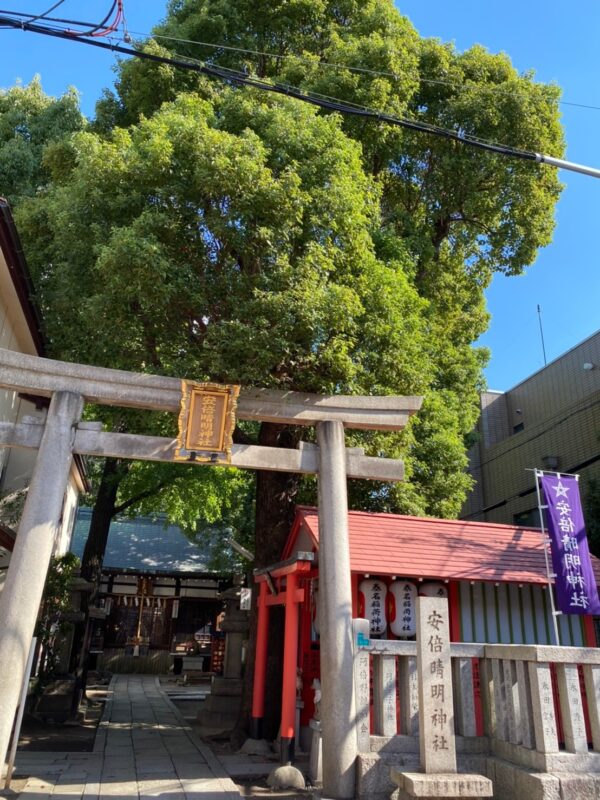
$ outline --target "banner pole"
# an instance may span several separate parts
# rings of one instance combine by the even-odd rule
[[[535,468],[535,477],[538,508],[545,560],[547,579],[548,577],[548,590],[550,598],[555,644],[560,647],[560,640],[557,616],[559,612],[556,610],[553,587],[551,578],[556,577],[550,570],[550,564],[548,554],[548,537],[546,533],[543,511],[545,507],[542,505],[539,478],[543,473]]]

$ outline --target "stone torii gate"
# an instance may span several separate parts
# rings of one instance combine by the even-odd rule
[[[4,763],[24,672],[55,539],[58,528],[73,453],[140,460],[173,461],[177,442],[167,438],[104,432],[95,424],[79,422],[85,402],[178,413],[181,401],[181,380],[56,361],[0,349],[0,388],[51,398],[45,424],[0,423],[0,446],[34,448],[38,453],[0,603],[0,764]],[[345,449],[344,428],[400,431],[421,405],[421,397],[325,396],[288,391],[241,389],[236,415],[241,419],[316,427],[317,447],[304,447],[296,450],[248,445],[232,445],[231,466],[319,475],[320,569],[322,580],[321,661],[322,686],[323,786],[325,797],[353,798],[357,739],[353,683],[352,615],[347,510],[347,477],[385,481],[403,481],[404,469],[402,461],[364,456],[362,449]]]

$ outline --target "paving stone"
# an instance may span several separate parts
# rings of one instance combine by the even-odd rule
[[[112,695],[106,705],[92,753],[24,753],[18,755],[17,773],[31,776],[19,800],[135,800],[155,800],[163,795],[166,800],[239,800],[239,793],[219,762],[202,743],[194,740],[189,726],[179,717],[152,676],[115,676],[110,687]]]
[[[184,795],[183,788],[179,780],[152,780],[148,781],[142,780],[138,780],[138,789],[140,796],[154,797],[168,794],[169,796],[176,795],[183,800]]]
[[[180,765],[175,767],[176,773],[181,780],[205,780],[214,777],[214,773],[207,764],[191,764],[187,765]]]
[[[100,781],[101,783],[110,782],[129,781],[136,778],[136,771],[134,767],[129,768],[125,767],[123,768],[114,768],[116,769],[107,768],[103,769],[101,774]]]
[[[73,796],[80,797],[83,795],[85,783],[65,782],[58,782],[55,786],[53,793],[53,798],[58,795],[72,798]]]
[[[35,778],[33,779],[29,779],[26,784],[24,790],[26,792],[42,795],[51,793],[53,788],[53,782]]]
[[[135,762],[133,755],[117,755],[107,754],[105,758],[103,759],[104,767],[119,768],[134,768]]]
[[[52,796],[53,795],[49,794],[39,793],[35,791],[29,791],[26,787],[19,795],[19,800],[51,800]]]
[[[60,775],[67,767],[66,762],[61,765],[46,762],[41,764],[31,764],[26,768],[29,770],[34,770],[38,773],[46,775]],[[18,768],[22,768],[21,763]]]
[[[99,798],[110,797],[138,797],[137,781],[133,780],[128,781],[101,782],[99,789]]]
[[[186,795],[179,789],[178,791],[174,790],[164,789],[166,790],[158,789],[154,792],[143,792],[140,788],[139,798],[148,798],[165,797],[171,800],[186,800]]]

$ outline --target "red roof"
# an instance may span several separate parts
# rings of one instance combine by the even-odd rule
[[[392,575],[417,578],[529,583],[547,583],[545,561],[540,530],[507,525],[405,516],[390,514],[349,511],[349,527],[351,571],[359,574]],[[305,530],[318,550],[319,527],[317,509],[298,506],[296,518],[283,558],[292,555],[299,534]],[[600,586],[600,560],[592,556],[592,563],[597,582]]]

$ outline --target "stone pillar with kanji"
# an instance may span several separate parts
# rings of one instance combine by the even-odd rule
[[[407,772],[391,767],[391,779],[398,787],[397,800],[409,800],[416,797],[432,800],[447,798],[491,797],[493,793],[492,783],[486,776],[474,774],[458,774],[456,753],[448,602],[446,597],[430,597],[422,596],[417,599],[417,669],[418,675],[420,758],[422,772]]]
[[[428,597],[419,597],[417,603],[417,659],[420,717],[419,724],[421,768],[427,773],[443,773],[456,772],[456,750],[455,743],[448,605],[446,598]]]

